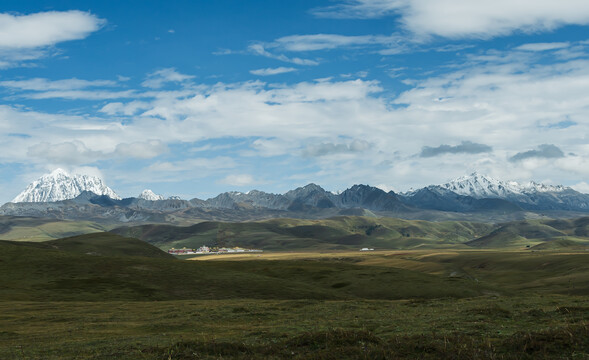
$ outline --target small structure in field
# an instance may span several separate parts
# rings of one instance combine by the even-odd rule
[[[228,248],[223,247],[221,248],[211,248],[205,245],[200,247],[197,249],[188,249],[185,247],[182,249],[178,249],[172,248],[167,251],[169,254],[178,255],[196,255],[203,254],[207,255],[212,254],[217,254],[240,253],[244,253],[263,252],[263,250],[255,249],[246,249],[238,247]]]
[[[168,250],[169,255],[170,254],[177,255],[186,255],[195,254],[197,253],[195,249],[188,249],[185,247],[182,249],[178,249],[172,248]]]

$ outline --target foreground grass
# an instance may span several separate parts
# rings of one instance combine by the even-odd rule
[[[589,316],[589,300],[584,297],[550,295],[539,297],[485,297],[468,299],[406,300],[383,301],[255,300],[130,302],[0,302],[0,359],[57,359],[78,358],[109,359],[302,358],[332,359],[351,358],[589,358],[589,334],[587,323]]]
[[[80,244],[78,237],[45,244],[0,243],[0,359],[308,359],[423,359],[486,359],[589,358],[589,254],[585,252],[552,252],[469,250],[354,252],[264,254],[246,257],[200,257],[198,261],[127,255],[129,249],[147,256],[153,248],[128,240],[114,248],[109,238],[91,236],[94,242]]]

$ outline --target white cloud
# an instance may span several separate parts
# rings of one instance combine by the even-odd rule
[[[141,84],[145,87],[153,88],[154,89],[158,89],[164,86],[164,84],[172,82],[181,83],[185,82],[194,78],[196,76],[182,74],[178,72],[173,68],[167,68],[159,70],[152,73],[148,74],[147,79]]]
[[[274,45],[282,48],[287,51],[292,51],[296,52],[301,51],[310,51],[334,49],[340,47],[346,47],[358,45],[378,44],[389,43],[396,39],[396,37],[377,36],[372,35],[360,36],[348,36],[333,34],[313,34],[311,35],[292,35],[276,39]]]
[[[132,101],[128,103],[117,102],[109,103],[103,106],[99,111],[108,115],[123,115],[130,116],[134,115],[140,111],[145,110],[151,108],[151,104],[147,102],[141,101]]]
[[[320,64],[314,60],[304,59],[296,57],[292,58],[287,56],[283,54],[274,54],[266,50],[264,44],[253,44],[248,47],[249,51],[257,55],[263,56],[285,62],[292,63],[299,65],[312,66]]]
[[[342,4],[314,10],[314,14],[322,17],[345,18],[372,18],[395,15],[401,16],[399,20],[407,30],[420,36],[434,35],[451,38],[463,38],[467,37],[484,38],[507,35],[517,31],[529,32],[548,31],[567,25],[589,25],[589,3],[583,0],[520,0],[516,2],[509,0],[483,1],[461,0],[352,0]]]
[[[129,143],[121,143],[117,145],[115,151],[116,155],[127,158],[135,158],[146,159],[153,158],[163,153],[167,152],[168,148],[164,143],[159,140],[150,140],[146,141],[137,142]]]
[[[350,0],[352,1],[347,1],[342,4],[321,8],[317,8],[312,11],[316,16],[331,18],[357,18],[364,19],[381,17],[393,14],[404,8],[409,6],[409,0]]]
[[[251,74],[261,76],[268,76],[275,75],[292,72],[297,71],[297,69],[296,68],[288,67],[279,67],[277,68],[268,68],[253,70],[250,71]]]
[[[309,34],[307,35],[292,35],[279,38],[272,42],[255,44],[250,46],[250,50],[256,54],[278,59],[282,61],[307,65],[318,65],[317,61],[294,58],[290,58],[283,54],[277,55],[268,51],[268,49],[281,52],[304,52],[326,50],[331,50],[341,48],[360,48],[373,47],[378,49],[374,50],[383,55],[389,55],[396,54],[407,51],[408,47],[406,39],[397,34],[387,36],[379,35],[350,36],[335,34]]]
[[[61,42],[82,39],[101,28],[107,22],[90,13],[74,10],[62,12],[54,11],[37,13],[25,15],[19,15],[4,13],[0,13],[0,68],[17,66],[25,62],[46,56],[51,53],[47,49]]]
[[[89,91],[85,90],[65,90],[63,91],[48,91],[33,93],[19,94],[18,97],[30,99],[35,99],[39,100],[44,99],[51,99],[58,98],[76,100],[78,99],[83,100],[106,100],[111,99],[134,98],[140,95],[134,90],[116,91],[94,90]]]
[[[174,173],[185,172],[190,172],[193,177],[204,177],[221,170],[231,169],[235,167],[236,163],[232,158],[219,156],[221,157],[209,158],[196,158],[170,162],[157,162],[149,166],[147,170],[154,172]]]
[[[524,180],[549,178],[558,183],[578,183],[589,177],[589,148],[584,134],[589,133],[589,125],[585,120],[589,114],[589,60],[546,61],[526,52],[516,50],[505,53],[496,51],[470,58],[450,72],[408,82],[412,88],[391,99],[377,81],[328,79],[292,84],[267,84],[260,81],[184,87],[182,91],[151,91],[149,95],[141,93],[141,100],[106,104],[101,109],[105,114],[121,116],[126,120],[85,116],[69,116],[39,113],[23,108],[0,106],[0,162],[47,162],[68,161],[75,165],[86,165],[98,160],[150,157],[154,162],[141,173],[163,182],[211,176],[222,178],[229,174],[252,174],[252,164],[261,158],[277,176],[290,177],[303,174],[334,188],[342,188],[353,183],[388,184],[400,190],[443,181],[476,170],[504,179]],[[418,157],[424,146],[438,148],[445,143],[450,150],[467,140],[493,148],[489,152],[453,151],[452,156]],[[223,139],[217,146],[230,146],[214,152],[212,158],[182,159],[187,155],[176,149],[197,146],[201,140]],[[550,159],[531,157],[517,163],[508,161],[513,155],[537,148],[539,144],[552,144],[562,150],[564,157]],[[256,178],[270,178],[267,174],[255,173]],[[21,149],[31,149],[29,159]],[[572,126],[546,126],[564,123]]]
[[[51,80],[43,78],[34,78],[32,79],[22,80],[0,81],[0,86],[21,90],[42,91],[50,91],[57,90],[61,91],[85,89],[91,87],[108,87],[117,86],[116,82],[108,80],[83,80],[74,78],[70,79],[56,80]]]
[[[371,148],[371,144],[365,141],[361,140],[355,140],[348,143],[339,143],[323,142],[321,143],[308,145],[303,151],[303,156],[309,157],[313,157],[326,156],[336,154],[350,154],[361,153]]]
[[[552,43],[532,43],[526,44],[516,47],[516,50],[529,51],[535,52],[542,51],[557,50],[567,48],[571,45],[567,42],[554,42]]]
[[[80,11],[72,10],[73,11],[59,12],[55,11],[38,13],[27,15],[15,15],[4,13],[0,14],[0,48],[9,49],[35,48],[49,46],[65,41],[82,39],[86,37],[91,33],[98,30],[105,22],[105,21],[89,13]]]
[[[168,150],[166,145],[158,140],[141,141],[130,143],[118,143],[113,152],[107,152],[103,150],[94,150],[88,147],[83,141],[76,140],[58,143],[41,142],[28,147],[27,156],[38,160],[42,162],[46,161],[52,164],[56,164],[69,166],[94,163],[96,161],[108,158],[117,157],[128,159],[130,158],[145,159],[153,158],[164,153]]]
[[[298,141],[285,138],[286,137],[281,137],[280,139],[276,138],[267,138],[257,139],[251,143],[251,147],[254,151],[246,152],[241,153],[245,156],[254,156],[271,157],[294,153],[300,145]]]
[[[40,159],[42,161],[47,161],[54,164],[59,164],[78,165],[87,163],[91,163],[98,159],[103,157],[102,153],[97,151],[93,151],[86,146],[82,141],[72,141],[55,144],[52,144],[45,142],[34,145],[28,148],[27,155],[31,157]]]
[[[250,186],[258,183],[251,175],[247,174],[233,174],[227,176],[221,180],[220,181],[221,183],[234,186],[242,187],[246,186]]]
[[[571,186],[574,190],[575,190],[582,193],[589,194],[589,183],[585,182],[580,182]]]

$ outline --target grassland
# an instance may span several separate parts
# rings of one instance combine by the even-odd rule
[[[426,239],[436,246],[368,252],[316,248],[320,237],[310,249],[256,254],[198,256],[192,262],[171,257],[146,242],[109,233],[85,235],[46,242],[0,241],[0,359],[359,359],[564,359],[589,358],[589,251],[585,251],[584,221],[573,220],[555,223],[529,222],[485,228],[462,223],[435,224],[392,220],[387,224],[373,223],[363,218],[338,218],[325,230],[316,227],[323,223],[278,221],[270,222],[273,233],[298,234],[288,241],[325,231],[325,238],[337,239],[347,231],[363,232],[365,237],[399,233],[396,239],[415,238]],[[259,224],[226,224],[221,233],[236,240],[261,229]],[[495,232],[492,242],[467,246],[452,231],[468,233],[486,229],[486,236]],[[508,232],[523,238],[502,249],[487,249],[498,239],[508,239]],[[202,223],[197,232],[219,235],[219,224]],[[151,237],[160,230],[163,237],[174,233],[159,226],[144,229]],[[194,229],[180,228],[184,233],[194,237]],[[526,248],[533,238],[540,239],[534,247]],[[280,243],[276,240],[267,240],[268,247]],[[333,227],[345,232],[335,234]],[[436,245],[434,240],[446,237]]]
[[[107,226],[89,221],[72,221],[62,220],[33,218],[10,216],[0,216],[0,239],[4,240],[27,241],[45,241],[83,234],[103,232],[109,229]]]
[[[203,245],[213,246],[254,248],[272,251],[298,251],[303,250],[326,251],[356,250],[362,247],[382,249],[442,249],[453,248],[507,249],[516,250],[539,245],[538,249],[589,249],[589,218],[554,220],[549,219],[516,221],[498,225],[485,223],[458,221],[439,222],[351,216],[342,216],[333,218],[320,220],[278,219],[241,223],[205,222],[185,227],[166,225],[147,225],[117,228],[110,231],[124,236],[138,238],[161,248],[197,248]]]
[[[432,248],[458,245],[488,234],[495,227],[489,224],[468,222],[438,222],[350,216],[342,216],[323,220],[277,219],[253,222],[234,223],[216,222],[205,222],[185,227],[166,225],[148,225],[118,228],[110,231],[121,235],[140,239],[165,249],[171,247],[180,248],[184,247],[195,248],[205,245],[212,246],[237,246],[275,251],[289,251],[305,249],[322,250],[334,250],[357,249],[364,246],[388,249],[426,247]]]
[[[0,356],[4,359],[219,359],[235,358],[248,359],[388,359],[395,358],[418,359],[488,359],[493,358],[522,359],[586,358],[589,338],[586,323],[589,312],[589,302],[584,298],[552,295],[540,297],[489,297],[454,300],[445,299],[384,301],[376,300],[322,301],[318,300],[254,300],[248,299],[216,301],[116,302],[0,302]]]

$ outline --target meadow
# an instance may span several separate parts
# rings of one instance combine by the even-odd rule
[[[589,253],[585,251],[510,249],[453,249],[393,250],[369,252],[337,251],[266,252],[262,254],[200,256],[190,261],[171,258],[145,242],[112,234],[104,233],[39,243],[2,241],[0,247],[0,358],[7,359],[336,359],[348,358],[455,359],[589,358]]]

